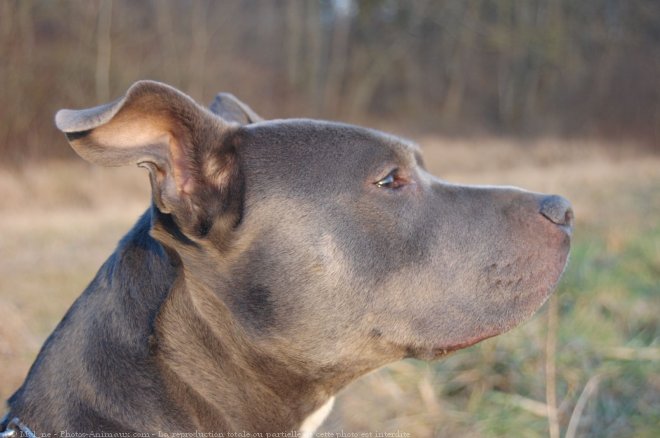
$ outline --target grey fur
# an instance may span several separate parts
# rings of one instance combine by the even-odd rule
[[[561,274],[568,256],[572,215],[568,201],[508,187],[474,187],[449,184],[430,175],[422,166],[420,151],[413,143],[376,131],[343,124],[308,120],[265,121],[233,96],[220,94],[210,112],[169,86],[147,81],[134,84],[123,99],[89,110],[59,112],[56,121],[80,156],[103,165],[140,164],[149,170],[154,203],[123,240],[44,345],[21,388],[9,400],[11,411],[38,433],[66,431],[222,431],[281,432],[298,428],[305,418],[351,381],[379,366],[407,357],[432,360],[508,330],[530,316],[549,296]]]

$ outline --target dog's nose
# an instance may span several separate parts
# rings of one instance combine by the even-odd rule
[[[571,204],[566,198],[556,195],[549,195],[541,199],[540,204],[540,213],[552,222],[558,225],[572,227],[574,215]]]

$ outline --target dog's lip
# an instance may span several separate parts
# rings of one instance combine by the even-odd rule
[[[439,359],[459,350],[469,347],[489,338],[494,337],[502,333],[502,330],[493,330],[461,342],[432,347],[416,346],[409,346],[405,348],[406,352],[405,358],[413,358],[430,361]]]
[[[463,342],[447,345],[449,346],[436,347],[430,350],[430,355],[434,358],[440,358],[448,355],[456,351],[467,348],[480,342],[487,339],[498,335],[503,332],[499,330],[495,330],[495,331],[480,335]]]
[[[487,339],[503,334],[516,327],[536,313],[545,302],[553,293],[567,264],[569,253],[568,249],[562,254],[560,263],[563,267],[555,282],[547,287],[537,294],[541,296],[541,300],[537,302],[537,305],[532,306],[529,313],[518,318],[515,318],[500,325],[486,329],[476,336],[460,342],[448,344],[438,347],[431,348],[425,355],[433,359],[438,359],[456,351],[469,347]]]
[[[388,342],[404,350],[404,358],[415,358],[428,361],[440,359],[452,353],[469,347],[487,339],[504,334],[531,318],[542,306],[553,293],[566,267],[570,251],[570,235],[571,227],[559,227],[556,233],[561,235],[562,242],[556,254],[557,258],[549,269],[555,273],[553,282],[546,278],[542,282],[531,285],[518,298],[517,305],[521,308],[508,318],[489,324],[485,323],[471,328],[472,336],[468,333],[454,335],[453,340],[450,336],[425,342],[418,338],[416,342],[406,345],[389,340]]]

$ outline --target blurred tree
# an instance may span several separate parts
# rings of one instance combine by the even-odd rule
[[[61,106],[87,106],[119,96],[133,82],[144,77],[165,81],[207,103],[217,91],[230,90],[266,114],[278,117],[307,115],[387,126],[397,125],[452,134],[556,135],[626,137],[660,147],[660,8],[658,0],[441,0],[223,0],[154,0],[138,2],[127,0],[68,1],[0,0],[0,150],[2,162],[13,163],[31,159],[71,156],[64,142],[55,141],[52,114]]]

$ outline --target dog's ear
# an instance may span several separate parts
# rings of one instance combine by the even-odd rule
[[[167,85],[151,81],[140,81],[131,86],[125,96],[113,102],[93,108],[80,110],[59,110],[55,119],[57,127],[64,132],[75,151],[83,158],[93,163],[108,166],[136,164],[149,170],[154,202],[161,212],[173,215],[175,221],[183,230],[197,235],[207,233],[215,217],[228,207],[239,176],[238,161],[234,143],[227,139],[237,126],[213,115],[186,95]]]
[[[212,112],[227,121],[236,122],[242,125],[263,121],[264,119],[254,112],[249,106],[242,102],[233,95],[229,93],[218,93],[209,108]]]

